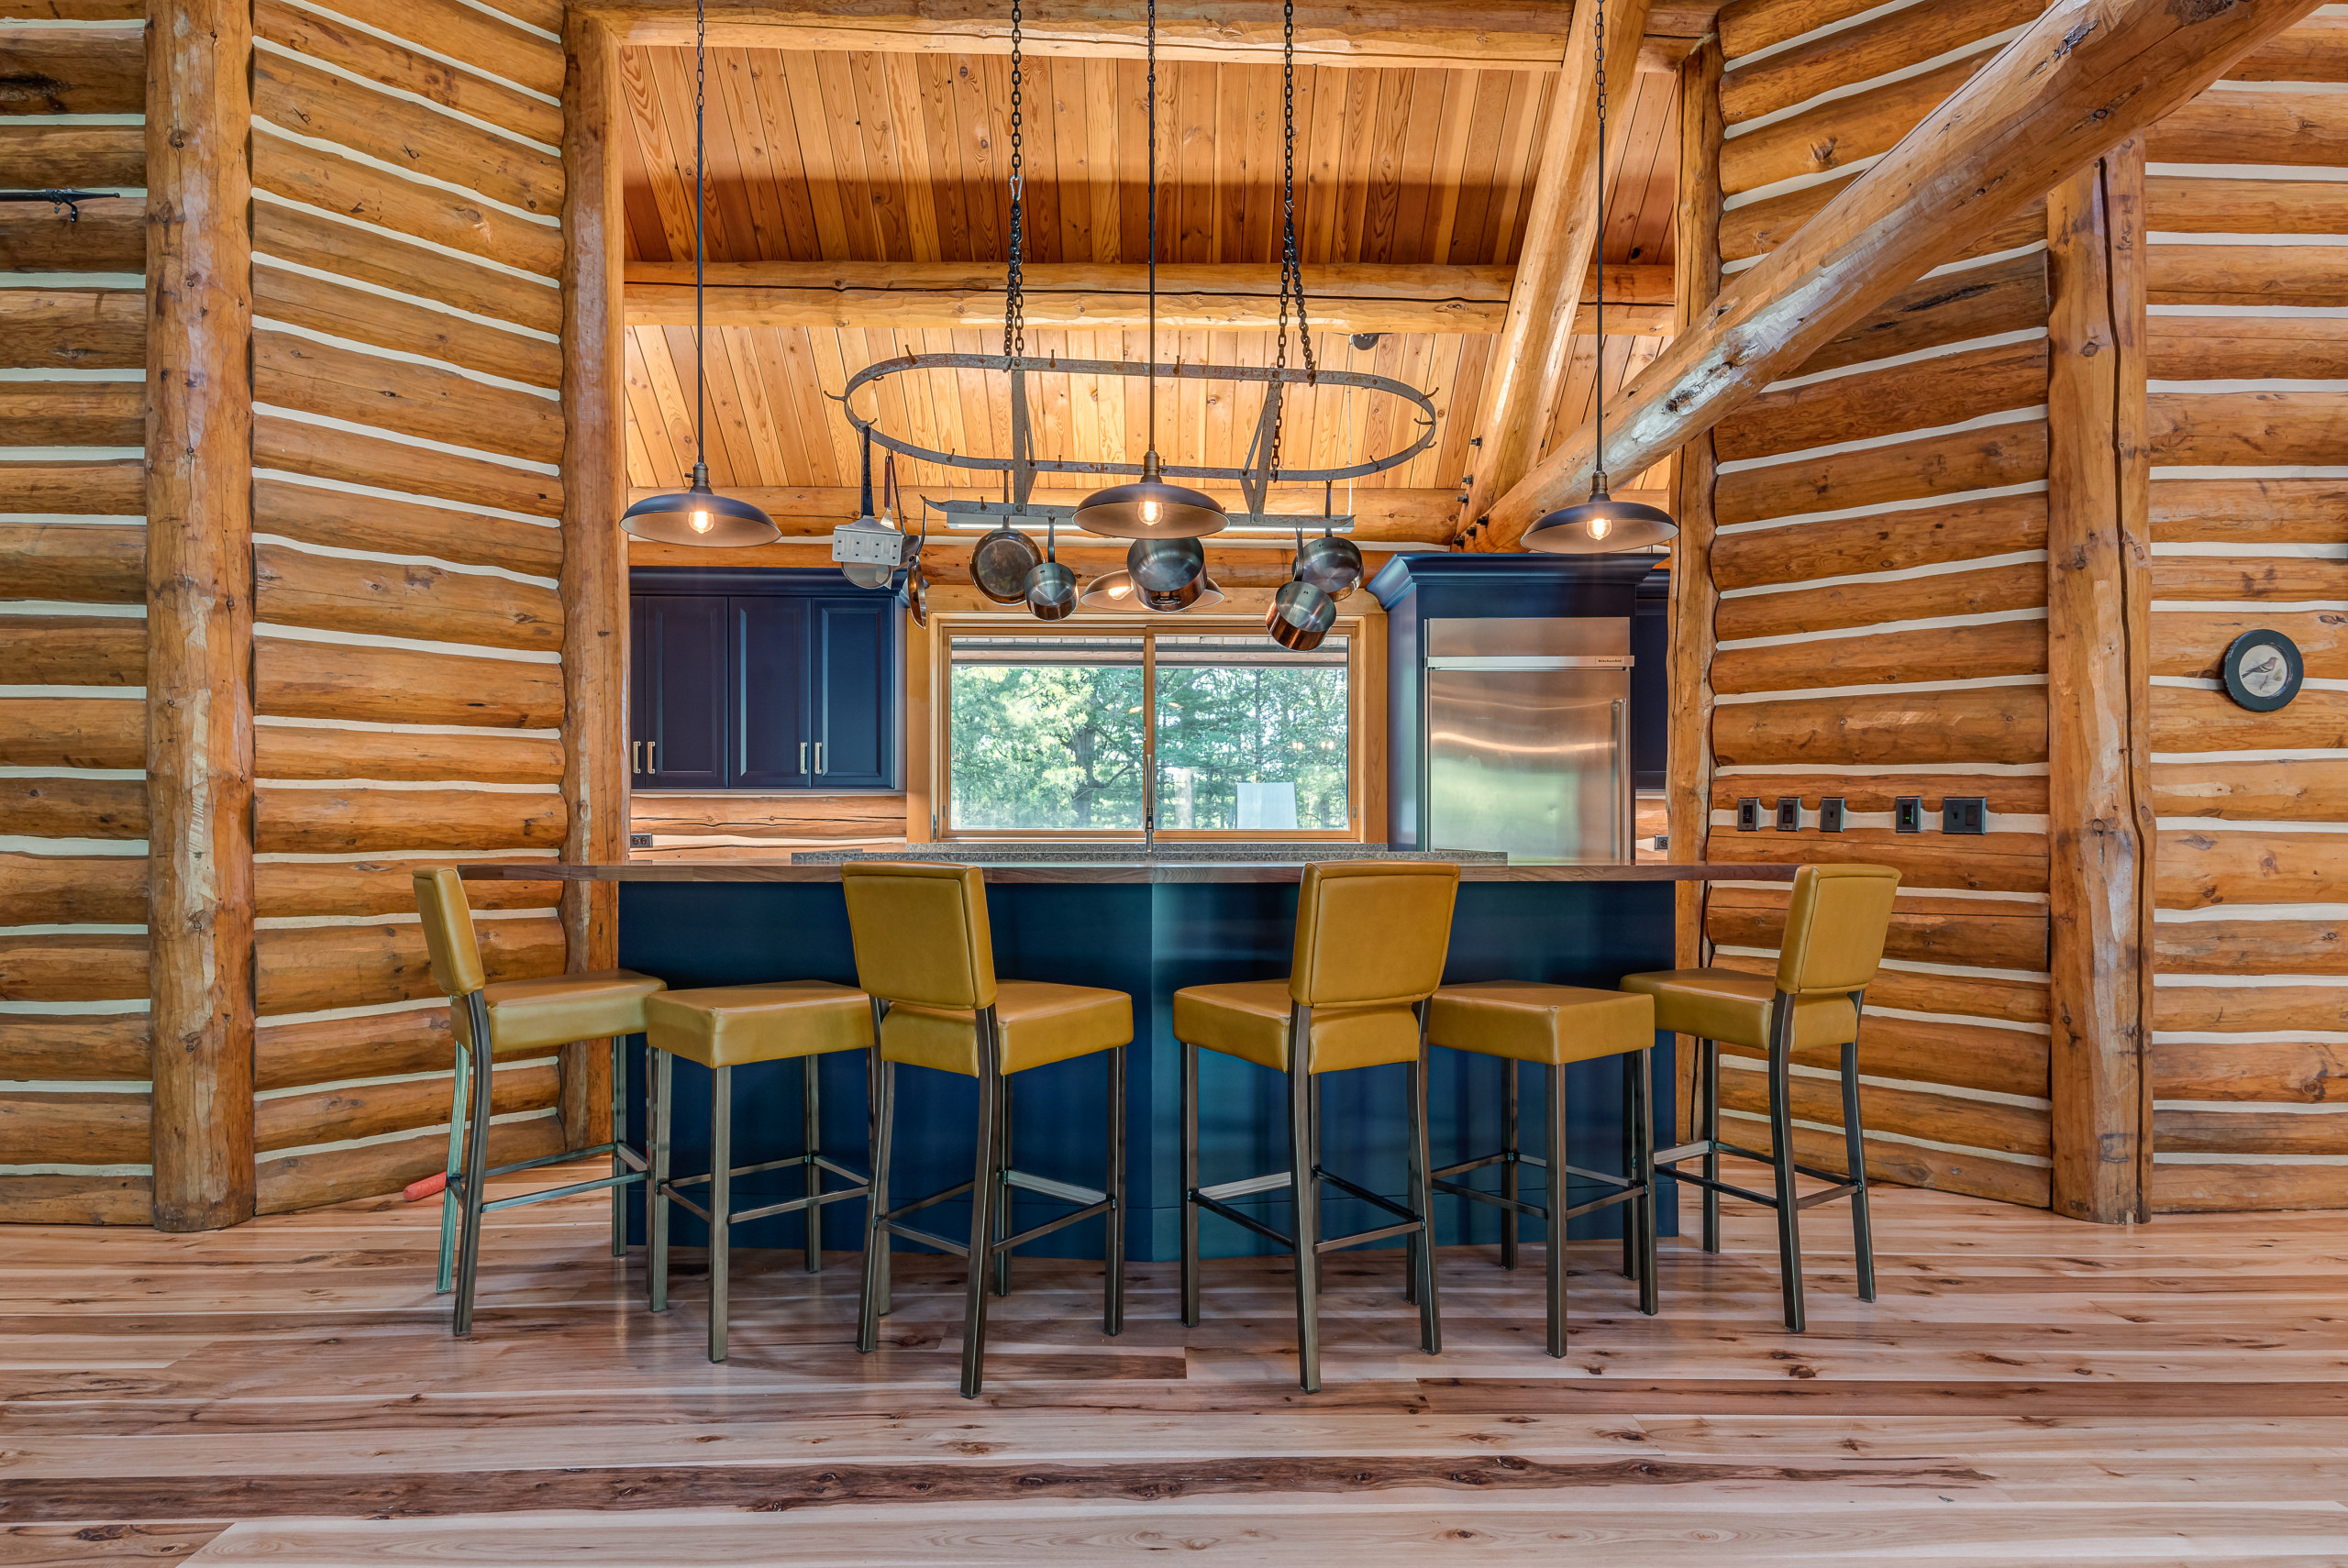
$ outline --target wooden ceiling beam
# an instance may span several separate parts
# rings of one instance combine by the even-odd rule
[[[1605,457],[1611,474],[1638,474],[1722,419],[1930,269],[2118,142],[2190,100],[2251,50],[2311,11],[2310,0],[2235,0],[2230,5],[2182,5],[2174,0],[2060,0],[1791,237],[1727,285],[1703,315],[1614,400],[1608,412]],[[1587,494],[1594,447],[1586,430],[1542,461],[1492,507],[1479,547],[1513,550],[1533,520]]]
[[[1001,322],[1005,270],[1001,264],[783,262],[720,263],[708,268],[707,320],[719,326],[936,329],[997,326]],[[1503,325],[1515,269],[1506,266],[1448,266],[1350,263],[1306,268],[1305,283],[1312,321],[1317,328],[1351,333],[1494,333]],[[1146,322],[1146,268],[1137,263],[1036,263],[1025,268],[1026,320],[1029,327],[1103,330],[1139,328]],[[1158,321],[1168,329],[1272,330],[1279,320],[1279,268],[1273,265],[1182,263],[1159,267]],[[1656,336],[1671,330],[1672,268],[1649,264],[1609,269],[1609,330]],[[630,326],[690,326],[694,318],[692,264],[632,262],[626,267],[626,312]],[[1573,330],[1595,331],[1594,286],[1587,277]]]
[[[1296,8],[1295,46],[1300,61],[1319,66],[1555,70],[1565,54],[1571,8],[1558,0],[1301,0]],[[718,47],[894,52],[1008,53],[1008,9],[997,0],[715,0],[708,7],[708,40]],[[1158,9],[1159,58],[1246,64],[1279,63],[1281,52],[1281,15],[1254,0],[1165,0]],[[1143,0],[1032,0],[1024,8],[1022,44],[1031,57],[1139,57],[1143,50]],[[692,0],[627,0],[577,8],[610,20],[631,46],[690,47],[694,37]],[[1650,47],[1640,50],[1640,70],[1675,71],[1690,40],[1710,32],[1717,4],[1656,4]]]

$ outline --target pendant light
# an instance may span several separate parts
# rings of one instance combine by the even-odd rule
[[[1594,412],[1595,439],[1590,497],[1587,502],[1548,513],[1528,529],[1521,542],[1527,550],[1557,554],[1597,554],[1648,548],[1673,538],[1678,530],[1669,513],[1643,503],[1614,499],[1609,493],[1603,447],[1604,289],[1603,261],[1606,196],[1605,161],[1606,97],[1604,4],[1595,6],[1597,39],[1595,74],[1598,142],[1599,194],[1594,250],[1598,288]]]
[[[780,537],[780,530],[761,509],[747,502],[716,494],[709,486],[705,457],[706,388],[703,308],[705,181],[705,13],[697,0],[695,58],[695,324],[694,345],[696,381],[695,459],[686,491],[652,495],[627,507],[619,523],[623,531],[633,536],[663,543],[715,547],[742,547],[766,544]]]
[[[1139,480],[1106,488],[1087,497],[1073,517],[1078,527],[1100,536],[1146,539],[1202,536],[1221,532],[1228,524],[1223,506],[1202,491],[1164,480],[1156,445],[1156,290],[1157,250],[1157,172],[1155,160],[1157,94],[1155,43],[1156,0],[1147,0],[1147,152],[1148,376],[1146,380],[1148,444]]]

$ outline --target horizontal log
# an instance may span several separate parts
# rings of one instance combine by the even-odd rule
[[[2340,537],[2340,519],[2348,506],[2348,481],[2299,479],[2212,480],[2166,479],[2151,481],[2148,514],[2154,538],[2161,542],[2332,543]]]
[[[144,514],[144,463],[139,458],[89,461],[0,463],[0,512],[139,516]]]
[[[0,120],[0,187],[17,189],[139,189],[145,185],[144,128],[142,125],[88,125],[36,120]],[[141,204],[136,197],[127,199],[132,205]]]
[[[2225,651],[2237,637],[2254,629],[2272,629],[2289,636],[2301,653],[2307,676],[2323,679],[2348,679],[2348,611],[2180,612],[2162,611],[2151,616],[2153,674],[2219,679]]]
[[[559,517],[562,484],[558,477],[533,474],[479,458],[444,453],[267,414],[255,418],[255,465],[307,476],[394,490],[437,500],[494,507],[528,515]]]
[[[150,1039],[148,1021],[143,1015],[95,1014],[81,1016],[0,1015],[0,1082],[81,1081],[137,1082],[147,1080],[150,1069]]]
[[[0,1148],[6,1148],[12,1162],[32,1165],[111,1165],[149,1163],[150,1152],[150,1111],[147,1092],[61,1091],[0,1093]]]
[[[903,837],[906,825],[906,801],[902,794],[814,795],[697,795],[637,792],[630,797],[630,827],[633,832],[681,836],[732,836],[781,838],[869,838],[876,835]]]
[[[2163,922],[2155,927],[2155,950],[2161,973],[2205,975],[2348,974],[2348,944],[2342,942],[2343,922],[2333,920]]]
[[[1864,636],[1822,639],[1765,647],[1725,650],[1715,654],[1712,671],[1713,690],[1725,693],[1811,689],[1938,679],[1957,668],[1972,678],[2046,672],[2046,624],[2042,621],[2021,621]]]
[[[2348,888],[2348,834],[2280,832],[2271,829],[2225,833],[2197,828],[2163,830],[2158,835],[2154,901],[2164,909],[2197,909],[2226,904],[2340,902]]]
[[[2348,692],[2306,690],[2286,708],[2272,713],[2254,713],[2237,705],[2223,691],[2156,686],[2151,690],[2154,751],[2183,752],[2348,747]]]
[[[1732,864],[1786,862],[1877,864],[1899,869],[1904,888],[1941,888],[2007,892],[2043,892],[2046,889],[2046,848],[2043,834],[1994,833],[1955,841],[1938,834],[1899,834],[1888,829],[1855,829],[1827,835],[1808,827],[1798,834],[1744,834],[1714,828],[1707,843],[1707,858]]]
[[[41,203],[0,204],[0,271],[57,271],[141,274],[146,259],[145,198],[102,196],[81,201],[76,221]],[[32,189],[49,188],[38,176]]]
[[[2348,595],[2348,563],[2336,559],[2276,557],[2154,557],[2150,571],[2155,601],[2214,601],[2270,600],[2281,602],[2338,599]]]
[[[1877,765],[1904,767],[1956,762],[2030,762],[2045,760],[2047,738],[2046,690],[2043,686],[1902,692],[1721,705],[1714,712],[1713,737],[1716,760],[1727,765]]]
[[[561,796],[457,790],[262,789],[256,790],[254,836],[257,852],[329,854],[417,849],[470,850],[561,847],[567,815]]]
[[[2145,323],[2148,375],[2154,380],[2200,381],[2276,379],[2333,380],[2348,378],[2348,321],[2330,317],[2150,316]]]
[[[272,0],[259,0],[252,8],[254,36],[335,67],[341,72],[430,102],[546,146],[559,147],[563,137],[560,106],[467,72],[452,70],[439,59],[419,54],[367,31]],[[510,52],[526,60],[546,52],[547,46],[530,49],[530,39],[516,29],[502,28],[512,37]],[[543,90],[552,96],[560,93],[560,73],[556,72],[554,86]],[[420,38],[438,53],[447,52],[437,40]],[[442,19],[463,7],[446,6],[439,8]],[[494,64],[483,68],[502,76],[508,73]]]
[[[2146,156],[2151,162],[2284,165],[2334,167],[2348,163],[2348,105],[2337,102],[2340,94],[2295,93],[2285,88],[2209,91],[2154,123],[2144,135]]]
[[[486,783],[541,783],[559,780],[562,771],[562,746],[559,738],[493,734],[446,734],[360,731],[262,724],[256,729],[256,777],[262,779],[374,779],[398,781],[466,781]]]
[[[564,58],[560,45],[527,31],[491,11],[456,0],[403,0],[399,6],[372,18],[370,25],[430,49],[434,53],[460,61],[481,72],[553,98],[561,94],[564,80]],[[559,10],[548,11],[549,31],[559,31],[561,19]]]
[[[1896,905],[1885,946],[1886,956],[1939,964],[2040,972],[2047,967],[2048,917],[2043,906],[1970,900],[1901,898]],[[1716,944],[1778,950],[1782,946],[1788,895],[1744,889],[1715,889],[1708,903],[1707,933]]]
[[[1855,173],[1723,210],[1721,219],[1720,245],[1722,262],[1743,260],[1764,255],[1782,244],[1859,176]],[[2044,240],[2046,214],[2042,201],[1978,232],[1948,255],[1950,262],[1999,252]]]
[[[2146,227],[2152,231],[2232,234],[2348,233],[2348,190],[2337,182],[2323,180],[2294,181],[2152,174],[2145,179]]]
[[[2335,393],[2257,392],[2228,393],[2153,392],[2148,399],[2148,439],[2151,459],[2155,465],[2321,464],[2337,456],[2348,440],[2348,409]]]
[[[282,1213],[392,1193],[445,1167],[448,1142],[445,1133],[427,1133],[377,1144],[266,1158],[258,1162],[256,1213]],[[493,1126],[486,1157],[491,1164],[508,1164],[559,1154],[565,1148],[557,1116]]]
[[[416,912],[412,873],[428,858],[323,863],[267,862],[255,867],[254,913],[262,918],[407,914]],[[497,881],[467,884],[468,901],[473,910],[548,909],[556,903],[559,884]]]
[[[2047,349],[2042,340],[1972,350],[1877,370],[1857,372],[1786,390],[1764,392],[1721,422],[1713,431],[1717,457],[1723,462],[1744,460],[1962,422],[1988,414],[2043,404],[2047,394]]]
[[[147,867],[144,856],[73,856],[0,851],[0,899],[15,922],[28,924],[139,924],[147,919]]]
[[[255,1107],[255,1148],[264,1152],[373,1137],[416,1129],[446,1127],[450,1113],[451,1081],[446,1077],[394,1083],[357,1085],[262,1099]],[[558,1067],[551,1064],[498,1069],[493,1076],[492,1114],[504,1115],[545,1109],[555,1104],[559,1093]]]
[[[1911,67],[2033,18],[2043,9],[2044,0],[1928,0],[1922,4],[1802,43],[1723,74],[1720,89],[1721,116],[1730,127],[1788,108],[1830,90],[1850,86]]]
[[[291,261],[452,306],[497,321],[552,333],[560,326],[559,293],[551,282],[560,267],[559,232],[460,194],[398,180],[327,151],[286,141],[257,126],[252,142],[254,187],[298,206],[257,201],[254,220],[255,259]],[[467,257],[477,257],[548,279],[544,283],[477,264]],[[410,238],[460,253],[453,256],[405,241]]]
[[[11,597],[92,603],[143,603],[145,600],[145,531],[142,527],[108,524],[0,523],[0,578]]]
[[[271,624],[537,651],[559,651],[562,636],[562,605],[555,590],[496,576],[448,570],[428,564],[376,562],[315,554],[287,546],[262,543],[253,548],[256,619]]]
[[[1860,812],[1891,812],[1899,796],[1921,796],[1928,812],[1937,812],[1947,795],[1986,796],[1991,813],[2043,815],[2048,811],[2048,781],[2045,777],[1942,773],[1809,774],[1791,772],[1761,775],[1737,774],[1714,777],[1711,800],[1715,810],[1733,810],[1740,798],[1756,796],[1771,805],[1788,794],[1801,800],[1807,810],[1815,811],[1824,796],[1844,797],[1848,810]]]
[[[2324,822],[2348,821],[2348,756],[2337,760],[2320,759],[2238,762],[2154,763],[2150,769],[2155,813],[2162,816],[2217,817],[2256,822],[2297,820]]]
[[[1848,583],[1723,598],[1716,616],[1716,635],[1722,643],[1941,617],[2011,612],[2043,607],[2045,600],[2045,567],[2027,562],[1971,570],[1938,573],[1887,581]]]
[[[1834,22],[1842,21],[1876,7],[1861,0],[1731,0],[1718,8],[1714,25],[1726,60],[1730,61],[1791,40]]]
[[[2312,985],[2236,987],[2158,986],[2154,991],[2154,1028],[2163,1032],[2271,1033],[2297,1032],[2348,1032],[2348,988]]]
[[[2045,1156],[2050,1152],[2048,1111],[1918,1090],[1898,1089],[1869,1084],[1862,1086],[1861,1124],[1874,1132],[1999,1153]],[[1795,1119],[1841,1128],[1843,1120],[1839,1086],[1826,1080],[1800,1075],[1791,1081]],[[1763,1072],[1748,1069],[1724,1066],[1720,1078],[1723,1108],[1762,1114],[1767,1110],[1767,1081]]]
[[[2161,1152],[2322,1155],[2348,1154],[2348,1113],[2254,1111],[2156,1109],[2154,1119],[2155,1145]]]
[[[13,445],[35,446],[138,447],[143,445],[145,427],[145,388],[138,381],[0,381],[0,425]]]
[[[1863,1143],[1870,1181],[1893,1183],[2042,1209],[2049,1204],[2049,1171],[2044,1167],[1990,1156],[1930,1149],[1866,1136]],[[1796,1159],[1813,1168],[1841,1173],[1845,1165],[1842,1133],[1796,1126],[1792,1142]],[[1739,1116],[1730,1121],[1728,1137],[1745,1146],[1767,1153],[1773,1145],[1767,1121]]]
[[[482,325],[479,322],[267,264],[254,269],[255,313],[270,319],[538,386],[559,386],[560,345]]]
[[[150,1176],[0,1175],[0,1222],[55,1225],[113,1225],[150,1226],[153,1220],[152,1179]]]
[[[1924,278],[1831,341],[1804,362],[1798,374],[1807,375],[1977,338],[2043,326],[2047,312],[2046,260],[2043,251],[1998,260],[1955,273]]]
[[[420,999],[440,995],[432,979],[421,926],[405,922],[373,925],[266,929],[256,933],[257,1010],[266,1016]],[[483,920],[477,928],[484,962],[492,980],[560,974],[564,966],[563,936],[558,919]]]
[[[139,292],[122,289],[58,287],[0,290],[0,367],[42,369],[139,368],[144,366],[144,301]]]
[[[2050,1017],[2050,986],[2044,981],[1978,973],[1948,976],[1887,966],[1878,970],[1867,991],[1869,1006],[1878,1010],[1891,1009],[2024,1024],[2046,1024]],[[1718,965],[1748,973],[1775,974],[1776,960],[1729,954],[1716,956]],[[1880,1012],[1871,1012],[1866,1028],[1870,1038],[1882,1031],[1905,1027],[1919,1021],[1895,1020]]]
[[[2313,245],[2164,244],[2148,247],[2147,294],[2150,304],[2163,305],[2336,307],[2348,304],[2348,280],[2336,248]]]
[[[50,933],[28,936],[0,936],[0,1000],[74,1002],[138,999],[148,996],[148,940],[143,934]]]
[[[455,185],[526,213],[559,216],[564,178],[560,155],[463,123],[428,108],[357,84],[286,56],[259,51],[253,57],[252,102],[256,117],[294,133],[344,147],[426,180]]]
[[[2335,1103],[2348,1100],[2348,1046],[2299,1043],[2185,1043],[2154,1042],[2149,1051],[2154,1096],[2157,1099],[2286,1103]]]
[[[0,697],[0,766],[102,768],[142,768],[145,765],[145,703],[129,699]]]
[[[305,641],[263,635],[255,638],[255,712],[273,716],[371,722],[474,724],[518,728],[555,727],[563,716],[560,669],[554,665]],[[432,737],[399,737],[429,745]]]
[[[2273,1211],[2348,1209],[2348,1166],[2283,1164],[2225,1163],[2221,1164],[2156,1164],[2152,1170],[2149,1187],[2150,1208],[2156,1213]]]
[[[534,576],[559,578],[563,553],[562,533],[558,526],[523,522],[382,497],[350,494],[281,480],[260,479],[253,485],[255,532],[340,549],[391,555],[422,555],[459,564],[489,566]]]
[[[430,1008],[349,1019],[261,1026],[255,1031],[255,1089],[267,1090],[353,1078],[451,1070],[454,1060],[454,1042],[446,1008]]]
[[[1740,532],[1715,538],[1711,558],[1714,584],[1722,591],[1823,578],[1896,570],[2045,547],[2047,501],[2042,493],[1960,502],[1932,508]]]
[[[0,34],[0,115],[21,116],[139,114],[145,107],[145,41],[142,34],[116,28],[66,27],[49,29],[11,29]]]
[[[254,384],[257,402],[335,418],[369,427],[543,463],[558,463],[562,454],[563,425],[559,403],[531,392],[485,384],[449,370],[399,361],[265,329],[254,333]]]
[[[1719,182],[1723,193],[1730,196],[1793,178],[1833,171],[1889,149],[1991,57],[1985,53],[1961,59],[1923,73],[1834,100],[1722,144],[1719,159]]]
[[[138,840],[148,835],[146,780],[66,777],[0,778],[0,835]]]
[[[2342,17],[2314,15],[2266,40],[2227,71],[2227,81],[2348,82],[2348,25]]]
[[[1806,458],[1721,475],[1715,485],[1714,508],[1722,525],[1822,511],[1842,511],[2044,480],[2048,435],[2043,420],[2032,420],[1822,458]]]

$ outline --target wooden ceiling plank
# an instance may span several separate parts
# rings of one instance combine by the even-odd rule
[[[1497,262],[1519,258],[1532,194],[1534,149],[1545,145],[1547,117],[1555,103],[1556,76],[1511,73],[1510,112],[1497,166],[1503,177],[1491,222],[1488,229],[1489,246],[1476,259]]]
[[[1052,121],[1051,182],[1056,193],[1057,234],[1053,255],[1062,260],[1076,261],[1091,259],[1093,204],[1089,168],[1093,150],[1089,136],[1085,61],[1055,61],[1047,80],[1047,94],[1043,106]]]
[[[1449,259],[1463,195],[1464,170],[1482,73],[1448,72],[1436,74],[1444,94],[1439,133],[1431,151],[1432,210],[1423,257],[1430,261]]]
[[[812,204],[819,256],[825,259],[843,259],[858,253],[851,247],[840,179],[835,164],[829,126],[824,111],[823,90],[816,56],[801,50],[781,51],[781,77],[776,87],[788,109]]]
[[[1090,60],[1080,62],[1083,119],[1080,139],[1072,144],[1081,149],[1082,172],[1086,182],[1086,247],[1081,258],[1070,251],[1066,259],[1105,262],[1122,259],[1118,185],[1124,151],[1120,137],[1117,107],[1118,69],[1113,61]],[[1063,137],[1063,179],[1069,177],[1066,152],[1072,143]]]

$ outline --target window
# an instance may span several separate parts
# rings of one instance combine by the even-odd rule
[[[1312,653],[1290,653],[1257,633],[1143,631],[1118,634],[955,633],[948,655],[947,832],[967,834],[1136,834],[1142,831],[1152,780],[1159,834],[1224,833],[1258,836],[1346,834],[1353,830],[1350,639],[1334,635]]]

